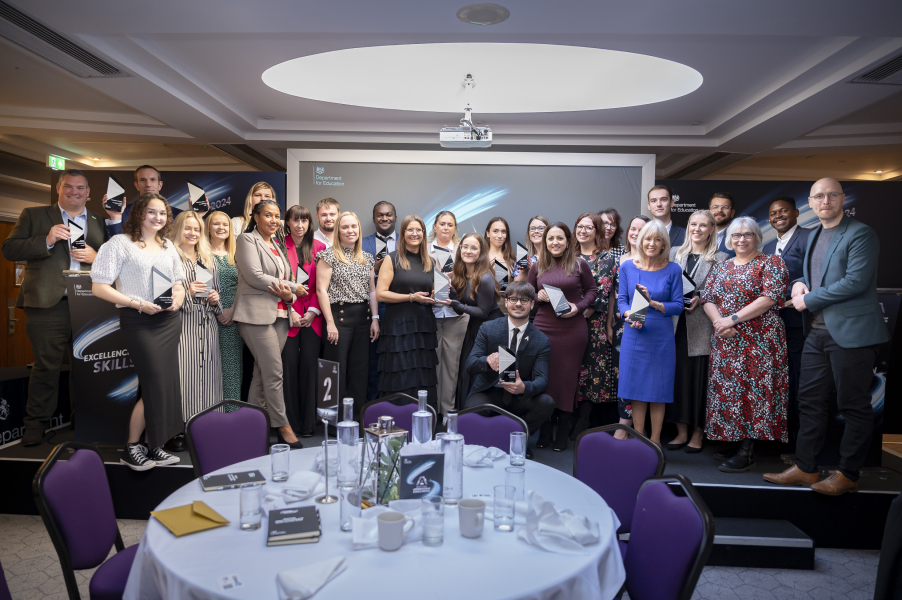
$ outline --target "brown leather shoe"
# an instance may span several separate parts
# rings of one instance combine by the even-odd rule
[[[858,482],[851,480],[838,471],[836,471],[824,480],[811,486],[812,491],[831,496],[838,496],[848,492],[857,492],[859,488]]]
[[[818,473],[806,473],[802,471],[795,465],[779,474],[772,473],[764,474],[763,477],[766,481],[780,485],[800,485],[809,486],[818,482],[819,477]]]

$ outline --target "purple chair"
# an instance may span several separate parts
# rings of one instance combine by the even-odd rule
[[[460,410],[458,418],[458,432],[464,436],[465,443],[489,447],[495,447],[505,452],[510,452],[510,433],[515,432],[523,432],[529,434],[527,426],[524,420],[503,409],[493,405],[487,404]],[[484,413],[496,412],[496,415],[488,415]]]
[[[409,395],[401,393],[395,393],[372,401],[364,405],[361,409],[362,429],[368,427],[372,424],[377,422],[379,417],[386,416],[391,416],[394,420],[396,426],[409,432],[412,432],[412,414],[418,410],[418,401]],[[435,408],[427,404],[427,408],[433,415],[433,435],[438,421],[437,414]],[[412,435],[407,435],[409,441]]]
[[[118,599],[122,597],[138,544],[125,549],[117,524],[111,494],[102,459],[94,447],[86,444],[67,442],[56,447],[38,471],[33,482],[33,491],[36,504],[58,554],[70,600],[78,600],[80,596],[74,571],[99,567],[92,577],[89,586],[91,600]],[[107,561],[107,557],[114,544],[118,552]],[[73,455],[68,454],[69,449],[76,449]],[[69,457],[65,462],[59,459],[65,456]]]
[[[6,581],[4,572],[1,563],[0,565],[0,600],[11,600],[11,594],[8,585]]]
[[[261,407],[246,403],[231,400],[219,403],[193,416],[186,425],[186,437],[195,475],[198,478],[220,469],[236,463],[266,455],[268,451],[270,424],[267,412]],[[227,404],[239,406],[238,410],[230,413],[219,412],[219,408]]]
[[[665,457],[660,447],[628,426],[616,424],[587,430],[578,436],[575,444],[573,473],[575,477],[596,491],[614,511],[621,523],[618,534],[630,532],[638,490],[649,477],[660,476],[665,469]],[[608,433],[618,429],[624,430],[633,437],[626,440],[618,440]],[[625,554],[625,544],[621,542],[621,551]]]
[[[630,537],[629,551],[624,561],[626,576],[625,588],[632,600],[690,600],[701,572],[712,550],[715,532],[713,516],[690,481],[681,475],[650,478],[642,485],[637,499]],[[682,488],[683,495],[675,495],[676,488]]]

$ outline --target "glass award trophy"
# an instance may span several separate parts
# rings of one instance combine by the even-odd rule
[[[516,247],[516,264],[517,268],[521,271],[526,270],[528,265],[528,250],[521,242],[517,242]]]
[[[496,280],[499,284],[502,291],[506,289],[509,282],[509,273],[506,265],[496,259],[494,261],[494,272]]]
[[[684,307],[688,308],[691,304],[692,298],[695,293],[696,288],[696,284],[689,274],[684,271],[682,273],[682,287],[684,298]]]
[[[202,263],[198,260],[195,270],[195,280],[205,285],[207,289],[194,295],[199,298],[208,297],[209,291],[213,285],[213,274],[210,270],[206,269]]]
[[[68,222],[68,226],[70,234],[69,243],[70,249],[85,249],[86,246],[85,241],[85,230],[69,218]]]
[[[453,269],[453,259],[451,253],[446,249],[436,245],[433,245],[433,250],[435,257],[435,261],[442,273],[450,273]]]
[[[638,322],[644,324],[646,319],[650,303],[650,299],[637,286],[634,293],[631,305],[630,312],[628,319],[629,323]]]
[[[556,314],[559,317],[570,312],[571,308],[562,290],[556,287],[548,285],[544,285],[543,288],[548,296],[550,303]]]
[[[434,281],[434,300],[439,301],[446,301],[449,299],[450,289],[450,282],[447,276],[434,267],[433,271]]]
[[[517,362],[515,354],[508,348],[503,346],[498,346],[499,368],[499,378],[500,382],[513,383],[516,381]]]
[[[187,180],[187,186],[188,186],[191,209],[198,212],[206,212],[208,208],[207,198],[204,189]]]
[[[375,239],[376,251],[375,260],[379,260],[384,259],[387,255],[387,239],[382,237],[378,234],[376,234]]]
[[[155,267],[153,267],[151,276],[152,278],[152,291],[154,299],[153,303],[165,309],[172,306],[172,280]]]
[[[122,212],[125,196],[125,190],[114,177],[110,176],[108,179],[108,185],[106,194],[107,198],[104,202],[104,208],[111,211],[118,212]]]
[[[299,265],[297,270],[296,277],[297,283],[306,286],[309,280],[309,275],[303,267]]]

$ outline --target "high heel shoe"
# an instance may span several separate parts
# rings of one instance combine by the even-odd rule
[[[276,432],[279,444],[283,444],[288,445],[290,449],[294,450],[299,449],[303,449],[304,447],[303,443],[299,439],[295,442],[289,442],[286,440],[278,429],[276,429]]]
[[[552,426],[550,422],[546,421],[541,427],[539,437],[535,446],[535,447],[540,449],[548,447],[552,442]]]
[[[558,417],[557,428],[555,434],[555,439],[552,448],[555,452],[562,452],[567,449],[571,420],[571,413],[561,412]]]

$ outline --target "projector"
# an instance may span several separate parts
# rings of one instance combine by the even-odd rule
[[[452,127],[444,126],[440,131],[440,143],[441,147],[452,148],[483,148],[490,147],[492,143],[492,130],[488,127],[478,127],[473,124],[472,119],[472,109],[468,106],[465,110],[464,116],[461,120],[461,125],[457,127]]]

